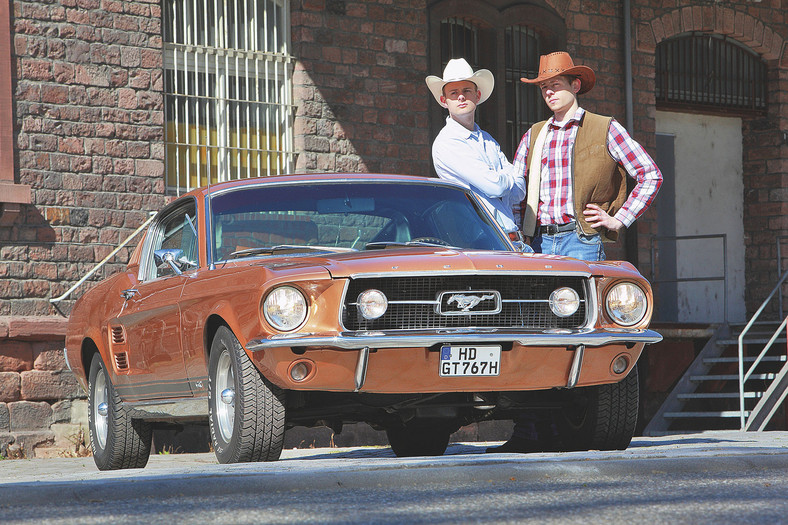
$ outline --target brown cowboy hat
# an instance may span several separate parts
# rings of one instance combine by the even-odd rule
[[[534,84],[562,75],[578,77],[581,82],[581,87],[577,94],[579,95],[587,92],[591,90],[595,83],[595,74],[593,70],[586,66],[575,66],[571,57],[567,52],[555,52],[549,54],[540,56],[539,73],[537,77],[533,79],[520,78],[523,83]]]

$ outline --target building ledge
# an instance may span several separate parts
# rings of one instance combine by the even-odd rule
[[[17,184],[10,181],[0,180],[0,226],[9,226],[13,224],[20,213],[22,204],[31,204],[31,187],[27,185]]]
[[[659,333],[665,339],[704,339],[709,338],[715,333],[716,325],[697,323],[651,323],[649,328]]]
[[[41,340],[58,339],[63,338],[66,334],[68,319],[60,316],[0,316],[0,340],[7,339],[22,339]]]

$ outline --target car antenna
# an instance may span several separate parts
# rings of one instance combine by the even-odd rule
[[[208,182],[207,187],[207,225],[206,240],[207,240],[206,253],[209,261],[208,270],[215,270],[215,264],[213,258],[213,224],[212,205],[211,182],[211,175],[209,171],[207,179]]]

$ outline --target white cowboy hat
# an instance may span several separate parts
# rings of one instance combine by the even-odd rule
[[[481,93],[481,96],[478,102],[479,105],[490,97],[494,87],[494,76],[488,69],[481,69],[474,72],[465,59],[462,58],[458,59],[451,59],[447,64],[444,70],[442,78],[433,75],[427,76],[425,80],[429,89],[438,103],[441,103],[442,90],[445,85],[451,82],[463,81],[467,80],[473,82]]]

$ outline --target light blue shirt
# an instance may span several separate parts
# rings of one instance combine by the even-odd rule
[[[499,145],[491,135],[474,123],[474,130],[470,131],[449,116],[444,127],[433,142],[432,153],[435,170],[440,178],[458,183],[475,192],[500,225],[508,232],[518,230],[519,226],[515,224],[512,206],[521,202],[525,196],[526,188],[524,174],[516,175],[512,165],[501,150]]]

